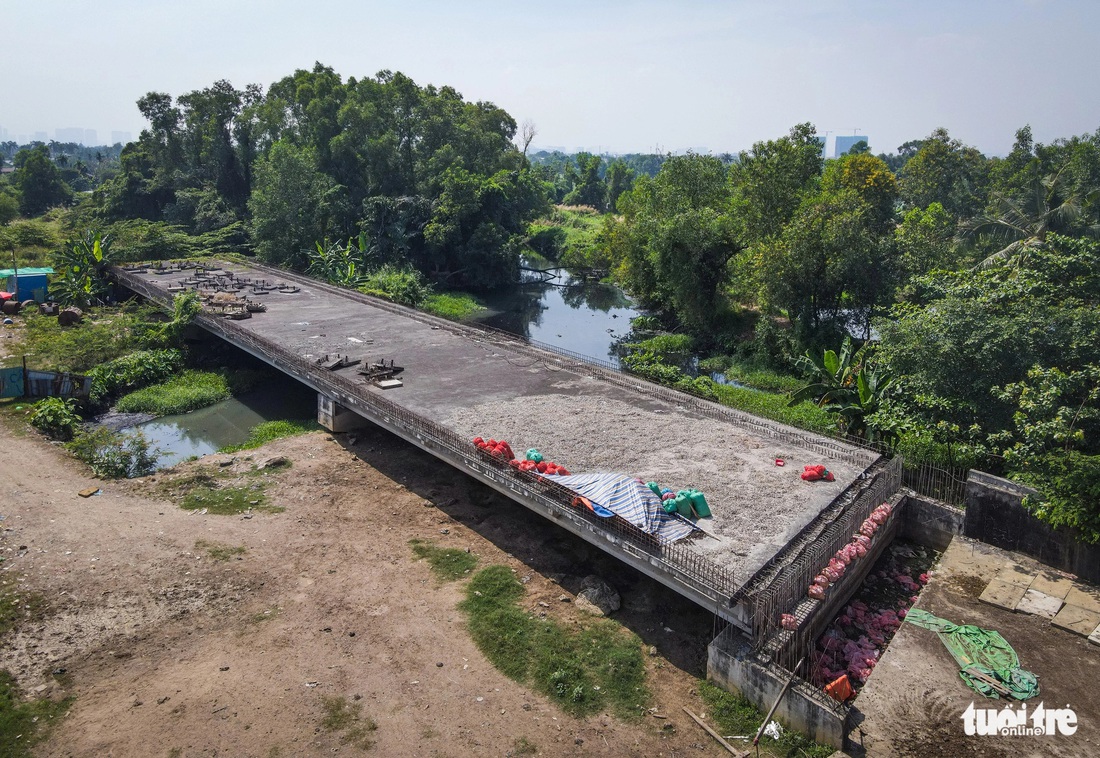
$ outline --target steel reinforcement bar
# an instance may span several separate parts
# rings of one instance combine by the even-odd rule
[[[567,520],[591,533],[603,536],[637,559],[650,564],[710,601],[715,609],[727,608],[737,587],[734,573],[681,543],[658,544],[654,538],[621,519],[600,519],[588,511],[571,506],[575,493],[550,481],[519,475],[503,462],[484,455],[469,440],[396,404],[372,391],[365,383],[354,381],[348,376],[326,370],[231,321],[200,314],[195,320],[200,326],[249,352],[298,380],[384,427],[394,431],[457,467],[470,470],[539,506],[541,510],[555,520]],[[134,292],[162,305],[168,302],[168,292],[124,271],[118,278]]]
[[[805,595],[816,574],[822,570],[839,549],[851,540],[861,524],[878,505],[890,499],[901,487],[902,459],[894,458],[874,475],[871,482],[855,493],[850,503],[840,509],[834,518],[807,539],[801,541],[797,546],[793,543],[784,551],[792,554],[787,563],[757,589],[750,590],[747,596],[749,604],[755,644],[762,645],[780,630],[780,616],[791,611]]]

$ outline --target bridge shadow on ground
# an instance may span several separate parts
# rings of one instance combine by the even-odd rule
[[[378,426],[372,424],[353,432],[333,435],[337,442],[370,466],[435,506],[440,512],[467,527],[531,569],[573,595],[581,591],[584,578],[592,574],[601,577],[619,592],[623,606],[611,617],[638,636],[646,646],[655,647],[660,656],[674,666],[694,676],[705,677],[707,646],[725,623],[705,609],[557,525]]]

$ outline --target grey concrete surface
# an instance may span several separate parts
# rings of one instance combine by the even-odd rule
[[[308,360],[339,353],[366,360],[392,360],[405,368],[402,387],[384,391],[385,398],[466,436],[506,438],[517,453],[533,446],[574,473],[611,470],[656,481],[675,490],[695,486],[704,492],[715,516],[699,521],[705,533],[690,540],[691,547],[734,572],[739,582],[744,582],[876,460],[875,454],[820,437],[820,441],[843,451],[834,458],[787,440],[813,437],[804,432],[763,434],[744,425],[700,413],[685,396],[682,404],[598,378],[598,373],[579,363],[569,369],[539,358],[539,350],[518,351],[492,333],[400,313],[295,277],[298,293],[245,294],[268,308],[238,325]],[[804,464],[824,463],[836,475],[836,482],[804,482],[799,478]],[[137,276],[164,291],[190,272]],[[238,275],[273,280],[281,275],[237,264],[218,264]],[[363,382],[363,393],[383,392]],[[777,456],[786,459],[785,467],[775,466]],[[768,421],[769,429],[788,429]],[[354,367],[341,372],[354,378]]]

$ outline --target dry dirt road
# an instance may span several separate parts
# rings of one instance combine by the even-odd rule
[[[679,708],[706,709],[694,691],[714,627],[711,615],[379,429],[357,433],[357,441],[320,432],[277,442],[250,454],[212,456],[141,481],[98,482],[59,449],[10,421],[0,426],[0,477],[6,494],[0,506],[0,571],[45,601],[45,609],[3,640],[0,663],[38,696],[75,697],[67,716],[35,753],[42,756],[295,756],[299,755],[506,756],[533,746],[539,755],[675,756],[724,754]],[[480,557],[479,567],[504,563],[527,582],[526,607],[572,622],[580,612],[559,597],[577,592],[586,574],[598,573],[619,589],[625,605],[618,619],[658,653],[646,657],[654,706],[670,716],[625,723],[605,714],[576,720],[539,694],[503,676],[474,648],[457,607],[464,583],[440,584],[407,545],[412,537],[470,550]],[[270,475],[267,492],[284,513],[219,516],[182,511],[163,490],[165,483],[204,468],[233,477],[274,455],[287,456],[292,467]],[[349,732],[322,729],[324,698],[341,697],[377,724],[368,753],[345,741]],[[210,544],[244,549],[226,562],[210,557]],[[77,492],[97,485],[103,494],[82,499]]]

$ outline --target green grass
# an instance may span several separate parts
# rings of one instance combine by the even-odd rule
[[[247,549],[243,546],[233,546],[222,543],[208,541],[200,539],[195,542],[195,550],[204,552],[214,560],[224,562],[245,554]]]
[[[250,510],[272,513],[284,512],[285,508],[269,505],[261,484],[255,484],[249,487],[224,487],[216,488],[204,486],[197,487],[188,492],[181,503],[181,507],[186,510],[199,510],[205,508],[208,513],[216,515],[234,515],[244,513]]]
[[[314,420],[277,420],[262,423],[251,428],[247,440],[239,445],[232,445],[221,448],[218,452],[227,453],[233,453],[258,448],[274,440],[303,434],[318,430],[319,426]]]
[[[468,574],[476,567],[478,560],[476,555],[467,551],[450,548],[441,548],[431,543],[417,539],[411,539],[409,543],[415,555],[419,558],[427,560],[433,572],[440,581],[453,581],[459,579]]]
[[[506,566],[491,566],[477,573],[466,587],[467,598],[459,605],[467,617],[468,627],[476,645],[500,671],[518,682],[529,684],[549,697],[566,711],[580,717],[609,708],[624,718],[639,718],[650,697],[645,681],[645,669],[640,640],[610,620],[598,619],[574,629],[549,619],[535,618],[518,604],[526,590]]]
[[[118,308],[99,308],[79,325],[67,327],[59,326],[56,318],[32,313],[26,317],[20,348],[4,362],[9,365],[19,365],[24,354],[27,358],[27,364],[30,369],[67,371],[83,373],[102,363],[121,357],[138,346],[143,326],[137,309],[130,307]]]
[[[166,382],[149,386],[123,396],[116,405],[118,411],[126,413],[152,413],[158,415],[167,415],[184,413],[212,405],[230,396],[229,384],[224,376],[214,373],[189,370]]]
[[[56,701],[45,698],[27,701],[22,699],[14,678],[6,671],[0,671],[0,758],[20,758],[32,756],[31,748],[47,736],[48,730],[64,716],[73,701],[71,697]]]
[[[699,694],[707,705],[708,716],[718,725],[717,731],[724,735],[755,735],[765,715],[743,696],[727,692],[707,681],[701,681],[699,688]],[[762,735],[760,744],[765,753],[793,758],[826,758],[834,752],[834,748],[816,743],[800,733],[785,729],[778,741]]]
[[[472,296],[464,293],[435,293],[428,296],[421,305],[421,309],[434,315],[453,320],[462,320],[467,319],[486,309],[483,303]]]
[[[804,402],[792,407],[788,407],[788,399],[786,395],[774,394],[724,385],[717,385],[714,389],[721,404],[736,408],[751,414],[783,423],[803,429],[827,435],[836,433],[836,416],[810,402]]]
[[[364,750],[370,749],[375,744],[372,736],[379,726],[372,718],[362,716],[362,704],[356,700],[350,704],[344,696],[322,696],[323,716],[320,727],[327,732],[344,732],[340,736],[340,742]]]
[[[775,393],[789,393],[797,390],[805,385],[806,381],[797,377],[739,362],[730,356],[717,356],[700,361],[699,366],[700,370],[709,374],[716,372],[724,374],[728,379],[752,388]]]

